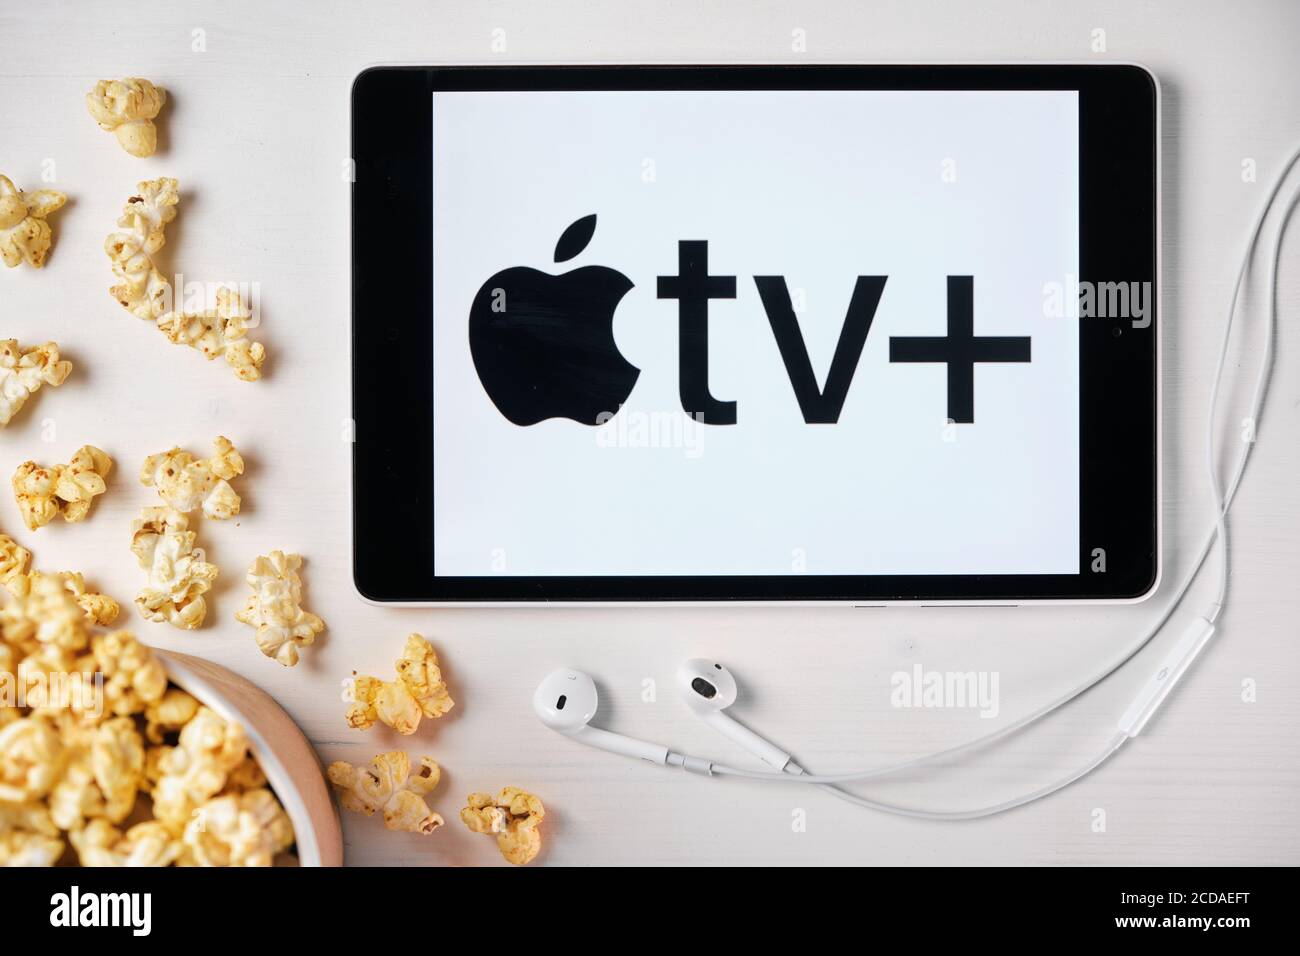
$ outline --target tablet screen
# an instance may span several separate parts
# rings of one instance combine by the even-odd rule
[[[438,92],[432,98],[433,470],[435,576],[1078,574],[1080,570],[1080,344],[1073,286],[1079,274],[1079,106],[1072,90]]]

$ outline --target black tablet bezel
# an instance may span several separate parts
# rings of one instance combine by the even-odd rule
[[[434,90],[544,90],[741,89],[1078,90],[1080,133],[1080,280],[1150,282],[1156,297],[1151,314],[1159,316],[1157,85],[1146,69],[1132,65],[917,66],[816,66],[536,66],[376,67],[359,74],[352,88],[352,283],[354,580],[361,594],[372,601],[406,603],[597,601],[643,602],[822,601],[869,603],[892,601],[1018,602],[1040,600],[1131,600],[1149,593],[1158,578],[1158,324],[1136,329],[1128,319],[1092,318],[1081,320],[1080,568],[1079,575],[856,575],[579,577],[436,577],[433,570],[432,271],[432,103]],[[1096,571],[1095,548],[1104,550],[1104,571]]]

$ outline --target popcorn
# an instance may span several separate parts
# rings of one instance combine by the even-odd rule
[[[64,503],[57,496],[56,489],[60,465],[46,470],[30,460],[19,466],[12,477],[11,483],[21,515],[29,530],[36,530],[47,524],[63,512]]]
[[[146,747],[144,774],[150,793],[155,789],[158,783],[165,774],[163,767],[173,747],[164,745]]]
[[[52,726],[41,717],[26,717],[10,722],[0,729],[0,804],[7,802],[21,803],[44,796],[57,781],[64,746]]]
[[[22,517],[29,530],[35,530],[47,524],[62,512],[62,503],[56,496],[57,466],[52,469],[43,469],[30,460],[19,466],[13,475],[11,482]]]
[[[200,506],[207,517],[222,520],[231,518],[240,512],[241,500],[228,481],[244,472],[244,462],[232,443],[222,435],[215,440],[215,454],[209,459],[199,459],[176,446],[168,452],[147,456],[141,470],[140,480],[145,486],[154,487],[169,506],[182,513],[189,513]]]
[[[201,707],[181,731],[177,746],[165,749],[157,761],[158,778],[152,792],[154,817],[176,834],[181,834],[192,818],[193,811],[223,790],[230,774],[244,761],[249,744],[240,726],[226,721],[207,707]]]
[[[546,813],[540,798],[514,787],[505,787],[495,799],[488,793],[471,793],[467,798],[467,806],[461,810],[461,819],[472,832],[496,834],[499,849],[505,859],[515,865],[525,865],[537,856],[541,846],[540,832],[537,828]]]
[[[195,863],[202,866],[271,866],[275,856],[293,844],[294,836],[289,818],[272,793],[266,789],[255,789],[239,794],[228,794],[208,801],[199,808],[185,829],[183,839],[185,846],[192,852]]]
[[[430,757],[421,758],[419,768],[412,774],[407,753],[393,751],[376,756],[367,770],[341,761],[332,762],[327,771],[330,782],[339,792],[340,802],[344,809],[370,816],[377,810],[382,812],[386,827],[391,830],[428,834],[444,824],[443,818],[428,807],[423,797],[438,785],[441,767]]]
[[[10,675],[14,673],[16,664],[19,659],[15,649],[0,639],[0,675]],[[0,698],[0,727],[4,726],[11,721],[20,717],[21,713],[13,701],[4,701]],[[3,686],[6,677],[0,676],[0,686]]]
[[[148,584],[136,596],[136,604],[142,615],[152,621],[166,621],[181,629],[195,629],[201,625],[206,615],[206,606],[203,596],[211,587],[219,572],[216,566],[203,560],[202,551],[195,548],[196,533],[189,530],[188,518],[171,507],[152,507],[143,509],[141,518],[134,523],[131,548],[139,563],[148,572]]]
[[[265,358],[265,347],[246,338],[252,317],[238,292],[227,287],[217,290],[215,311],[206,311],[198,313],[170,313],[158,319],[158,327],[173,344],[187,345],[200,351],[211,361],[222,355],[241,380],[254,381],[259,379]]]
[[[60,572],[56,576],[62,579],[66,590],[72,594],[77,603],[86,614],[87,623],[95,626],[106,627],[114,623],[120,612],[120,607],[117,601],[108,596],[87,590],[82,573],[76,572]]]
[[[10,559],[15,570],[8,583],[13,595],[0,617],[0,672],[17,674],[17,686],[29,689],[25,698],[0,705],[0,865],[52,865],[63,860],[65,835],[83,866],[268,865],[293,859],[285,854],[294,842],[292,823],[272,793],[242,731],[180,689],[171,686],[160,660],[129,633],[92,633],[90,629],[108,614],[103,603],[81,604],[89,595],[80,574],[27,572],[28,555]],[[96,675],[102,690],[94,708],[34,699],[33,678]],[[175,746],[146,746],[146,741],[161,742],[175,732]]]
[[[17,630],[13,640],[26,640],[31,636],[28,625],[43,624],[46,630],[53,626],[52,622],[72,613],[66,599],[56,593],[60,584],[84,614],[86,625],[107,626],[113,623],[120,611],[118,603],[110,597],[87,590],[82,574],[75,572],[44,573],[40,572],[24,573],[16,570],[6,576],[0,572],[0,580],[16,600],[8,609],[0,611],[0,622],[9,621]],[[30,556],[25,549],[21,549],[25,555],[20,557],[24,568]],[[0,552],[5,547],[0,540]],[[68,626],[65,621],[58,626]],[[5,563],[0,559],[0,568]]]
[[[67,522],[79,522],[86,518],[94,498],[106,490],[105,478],[112,468],[112,459],[100,449],[85,444],[76,452],[69,464],[44,468],[29,460],[18,467],[12,479],[16,499],[24,520],[30,530],[37,530],[61,513]]]
[[[118,226],[127,231],[138,240],[142,252],[150,256],[161,249],[165,242],[165,227],[176,218],[179,199],[178,180],[168,177],[138,182],[137,194],[129,198],[117,222]]]
[[[135,808],[137,794],[144,783],[145,752],[142,739],[132,717],[116,717],[85,733],[75,734],[65,753],[64,770],[49,794],[49,806],[52,819],[60,829],[73,832],[84,827],[87,820],[102,819],[110,823],[118,823],[127,818]]]
[[[369,729],[378,719],[404,736],[414,733],[422,717],[437,718],[448,712],[454,705],[440,672],[436,654],[429,642],[417,633],[409,635],[401,657],[396,663],[397,680],[386,682],[373,677],[359,677],[354,681],[353,694],[354,700],[346,715],[347,725],[359,729]]]
[[[107,820],[95,818],[84,828],[70,833],[70,840],[77,852],[81,865],[89,867],[162,867],[175,862],[182,854],[184,847],[165,827],[154,821],[141,822],[130,828],[124,835]]]
[[[242,610],[236,613],[236,620],[256,628],[256,640],[263,654],[286,666],[295,666],[299,660],[298,648],[310,645],[325,626],[319,617],[301,609],[301,581],[297,572],[302,562],[301,556],[276,550],[265,556],[256,557],[245,578],[253,591]]]
[[[248,756],[228,774],[226,787],[226,791],[245,791],[265,787],[268,781],[257,760],[251,756]]]
[[[84,445],[76,452],[69,464],[60,470],[56,483],[56,495],[67,504],[63,508],[65,521],[76,522],[86,519],[94,498],[106,490],[105,478],[111,470],[113,462],[107,454],[94,446]]]
[[[48,644],[25,651],[16,671],[17,683],[25,692],[25,702],[30,711],[30,715],[50,718],[56,729],[61,729],[60,717],[68,712],[87,717],[95,710],[95,690],[83,683],[73,684],[74,674],[79,674],[81,659],[73,652]]]
[[[63,575],[32,572],[14,579],[10,586],[12,599],[0,613],[0,627],[6,640],[15,645],[28,645],[29,652],[35,649],[31,644],[50,645],[66,651],[80,651],[87,647],[86,613],[78,603],[74,594],[67,586]]]
[[[64,382],[72,369],[71,362],[60,359],[57,343],[50,341],[41,346],[24,352],[16,339],[0,340],[0,426],[6,426],[26,402],[44,384],[58,386]]]
[[[177,180],[170,178],[161,178],[138,183],[138,193],[129,199],[117,223],[122,231],[110,234],[105,243],[105,250],[111,260],[114,273],[122,283],[110,289],[110,294],[125,308],[140,318],[156,320],[165,313],[172,299],[171,284],[155,269],[151,256],[163,246],[165,226],[175,218],[179,199]]]
[[[110,294],[127,310],[141,318],[153,320],[171,342],[196,348],[211,360],[221,355],[243,381],[255,381],[261,377],[260,369],[265,359],[265,347],[246,338],[253,319],[238,291],[224,287],[217,292],[215,310],[192,313],[174,312],[170,307],[174,297],[170,282],[157,271],[151,257],[164,243],[164,227],[175,217],[178,200],[177,181],[164,178],[139,183],[139,195],[131,198],[118,222],[120,230],[109,235],[104,246],[120,283],[110,289]]]
[[[34,268],[41,268],[51,245],[52,232],[46,217],[63,206],[68,198],[65,194],[54,190],[42,190],[26,193],[18,189],[8,177],[0,174],[0,256],[8,268],[16,267],[23,259]]]
[[[127,630],[92,637],[91,647],[95,665],[104,677],[104,704],[109,713],[126,716],[141,713],[149,703],[161,700],[167,688],[167,675],[160,661]]]
[[[91,763],[95,781],[104,797],[106,807],[104,816],[115,822],[124,819],[134,807],[137,792],[143,782],[144,758],[144,743],[131,717],[117,717],[107,721],[96,729],[91,745]]]
[[[149,157],[155,152],[157,143],[157,130],[153,121],[166,101],[166,92],[147,80],[139,78],[125,78],[121,80],[100,80],[86,96],[86,104],[91,115],[103,130],[113,132],[124,150],[135,157]]]
[[[0,534],[0,583],[7,587],[16,579],[25,576],[31,557],[31,553],[28,549],[24,548],[6,534]]]
[[[0,867],[21,866],[53,866],[63,853],[64,844],[45,807],[37,801],[12,803],[0,801]]]
[[[83,829],[89,821],[105,817],[105,803],[103,794],[95,782],[89,743],[85,740],[77,740],[72,743],[70,756],[65,758],[64,769],[49,793],[48,806],[51,819],[58,829],[71,832]]]
[[[181,729],[195,716],[200,706],[197,700],[186,692],[177,688],[168,688],[162,697],[149,703],[144,710],[146,722],[146,737],[152,743],[157,744],[162,742],[165,734]]]

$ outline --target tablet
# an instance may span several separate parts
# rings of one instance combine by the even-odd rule
[[[864,604],[1135,600],[1152,591],[1159,576],[1157,82],[1137,65],[1044,66],[850,66],[378,67],[360,74],[352,90],[352,234],[355,584],[367,599],[400,603],[825,601]]]

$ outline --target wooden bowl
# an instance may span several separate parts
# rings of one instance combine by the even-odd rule
[[[250,748],[293,824],[300,866],[342,866],[343,850],[340,822],[317,754],[296,724],[270,695],[246,679],[225,668],[205,660],[180,653],[154,648],[164,665],[171,681],[227,720],[240,723],[249,739]]]

